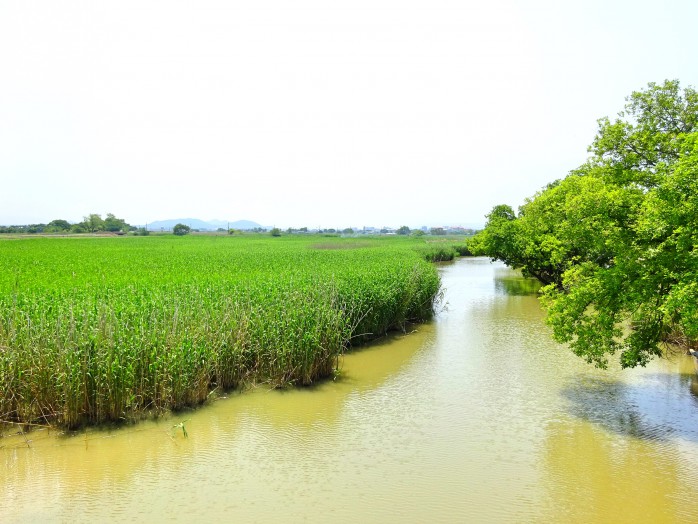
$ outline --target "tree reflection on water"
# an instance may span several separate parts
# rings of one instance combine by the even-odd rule
[[[494,282],[496,294],[514,296],[527,296],[537,294],[542,284],[537,280],[532,278],[526,278],[522,276],[519,271],[511,270],[507,268],[497,268],[495,272]]]
[[[568,402],[568,412],[573,416],[599,425],[617,434],[644,439],[664,441],[675,438],[682,438],[698,443],[698,428],[694,423],[698,399],[698,378],[695,374],[665,373],[653,373],[642,376],[641,380],[635,383],[629,383],[598,377],[585,377],[569,384],[560,392]]]

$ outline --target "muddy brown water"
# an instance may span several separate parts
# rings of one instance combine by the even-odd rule
[[[414,332],[393,337],[344,357],[340,378],[309,389],[282,391],[257,390],[229,396],[201,409],[116,430],[92,430],[68,437],[44,430],[0,438],[0,522],[273,522],[698,522],[698,382],[691,357],[682,355],[651,363],[646,369],[598,371],[552,341],[531,283],[506,268],[483,259],[464,259],[441,267],[447,306],[432,323],[416,327]],[[184,420],[188,438],[175,425]]]

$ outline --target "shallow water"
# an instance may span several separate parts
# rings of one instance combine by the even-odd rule
[[[122,521],[137,522],[284,521],[299,522],[694,522],[698,517],[698,502],[693,492],[698,480],[698,380],[690,357],[679,355],[638,370],[597,371],[551,340],[530,281],[484,259],[464,259],[441,267],[447,305],[434,322],[345,356],[340,378],[304,390],[274,391],[259,389],[219,400],[199,410],[118,430],[92,430],[69,437],[41,431],[0,439],[0,520],[4,522]],[[189,437],[172,426],[183,421]]]

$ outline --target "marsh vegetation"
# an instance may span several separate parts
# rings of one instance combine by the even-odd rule
[[[404,238],[375,240],[325,239],[321,250],[309,238],[273,238],[268,236],[214,237],[35,238],[2,242],[0,265],[6,269],[0,276],[0,419],[7,422],[51,424],[68,427],[131,419],[203,403],[213,393],[263,382],[274,387],[310,384],[335,372],[339,356],[351,346],[431,316],[440,285],[430,254],[446,248],[429,246],[423,240]]]

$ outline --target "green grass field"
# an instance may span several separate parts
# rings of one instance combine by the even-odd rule
[[[0,421],[52,424],[67,427],[130,419],[203,403],[213,391],[242,387],[251,383],[307,385],[334,372],[340,355],[350,346],[381,335],[408,322],[429,319],[440,286],[436,268],[428,262],[454,250],[443,243],[435,247],[418,238],[348,239],[318,237],[218,236],[153,236],[113,238],[30,238],[0,241]]]

